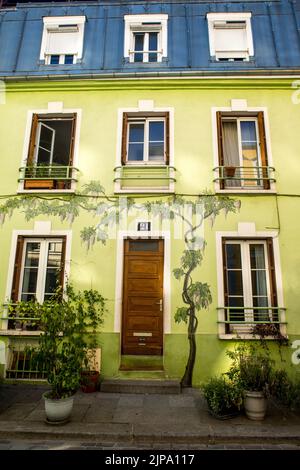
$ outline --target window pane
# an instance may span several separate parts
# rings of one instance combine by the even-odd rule
[[[226,244],[225,247],[227,263],[227,268],[241,269],[241,246],[238,244]]]
[[[258,271],[252,270],[251,274],[253,295],[267,295],[267,291],[266,274],[265,270],[262,270]]]
[[[152,161],[164,161],[164,144],[162,143],[150,143],[149,146],[149,160]]]
[[[65,55],[65,64],[73,64],[74,60],[74,55]]]
[[[38,269],[36,268],[25,268],[24,271],[23,280],[22,293],[31,293],[35,294],[36,292],[37,281]]]
[[[256,126],[254,121],[241,121],[241,133],[242,141],[245,142],[249,141],[256,142]]]
[[[264,245],[262,244],[251,244],[250,247],[250,257],[251,269],[265,269]]]
[[[73,120],[64,118],[64,119],[43,120],[43,123],[52,128],[55,133],[55,136],[53,150],[53,156],[52,161],[53,165],[59,165],[68,166],[70,161],[70,153],[72,136],[72,132]]]
[[[229,295],[243,295],[243,294],[242,271],[228,271],[227,275],[228,283],[228,291]]]
[[[143,161],[144,145],[142,144],[129,144],[128,153],[128,161]]]
[[[40,244],[41,243],[30,242],[26,244],[26,250],[24,266],[28,268],[31,267],[37,267],[39,262]]]
[[[152,141],[164,141],[164,121],[158,121],[154,122],[149,122],[149,140]]]
[[[255,167],[259,166],[258,157],[257,145],[256,126],[254,121],[241,121],[241,129],[242,151],[243,164],[244,170],[243,170],[245,179],[243,184],[248,187],[260,185],[262,183],[257,179],[259,175],[257,170]]]
[[[50,63],[51,65],[55,65],[59,64],[59,55],[51,55],[50,58]]]
[[[143,241],[130,241],[129,244],[129,251],[153,251],[157,252],[159,247],[158,240],[145,241],[141,240]]]
[[[134,36],[134,50],[137,51],[143,51],[144,49],[144,34],[142,33],[135,33]],[[143,62],[143,54],[141,53],[135,53],[134,56],[134,62]]]
[[[150,33],[149,34],[149,51],[157,51],[158,43],[157,38],[158,40],[158,33],[156,32],[152,32]],[[149,53],[149,62],[157,62],[157,53]]]
[[[129,142],[131,143],[135,142],[142,143],[144,142],[144,123],[140,124],[130,124],[129,129]]]
[[[47,127],[41,123],[41,127],[40,136],[39,146],[46,150],[51,151],[53,135],[54,134],[54,130],[50,128]]]
[[[57,241],[49,242],[48,247],[48,252],[46,273],[45,288],[44,293],[45,291],[45,297],[49,294],[53,293],[57,287],[59,282],[60,272],[61,268],[62,246],[62,240]]]

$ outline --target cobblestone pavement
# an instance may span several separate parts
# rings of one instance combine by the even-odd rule
[[[126,450],[153,450],[157,451],[162,450],[231,450],[271,450],[275,451],[282,450],[287,450],[300,451],[300,442],[299,446],[294,444],[238,444],[234,443],[222,444],[198,444],[188,445],[178,444],[174,445],[165,443],[163,444],[139,444],[132,447],[130,444],[126,445],[123,443],[105,443],[72,441],[54,440],[49,440],[45,441],[33,439],[31,440],[10,440],[2,439],[0,442],[0,451],[7,450],[97,450],[111,451]]]

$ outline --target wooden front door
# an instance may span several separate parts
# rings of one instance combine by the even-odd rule
[[[125,240],[124,253],[123,309],[122,336],[122,354],[143,355],[162,355],[163,347],[163,262],[164,240],[143,239],[131,240]]]

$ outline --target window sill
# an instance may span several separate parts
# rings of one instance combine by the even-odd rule
[[[219,334],[218,337],[221,340],[261,340],[261,338],[259,335],[245,334],[235,335],[237,334]],[[265,339],[263,340],[276,341],[277,338],[272,336],[267,336],[263,338]],[[285,337],[288,339],[288,336]]]
[[[19,189],[17,192],[17,194],[37,194],[35,193],[44,194],[70,194],[75,193],[75,189],[31,189]]]
[[[11,330],[0,330],[0,336],[40,336],[42,332],[43,331],[37,331]]]
[[[221,67],[228,66],[228,65],[236,67],[241,66],[246,67],[249,65],[254,66],[256,65],[256,61],[253,59],[251,59],[243,61],[228,61],[230,60],[223,61],[217,60],[214,58],[210,58],[208,62],[215,65],[219,65]]]
[[[215,192],[217,194],[277,194],[277,191],[274,189],[247,189],[238,188],[234,189],[216,189]]]

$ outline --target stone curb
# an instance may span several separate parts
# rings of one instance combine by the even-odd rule
[[[243,425],[237,426],[224,426],[201,425],[191,430],[184,429],[176,431],[161,425],[151,426],[142,424],[116,423],[91,423],[83,425],[78,423],[69,423],[63,426],[50,426],[45,423],[39,422],[34,422],[34,427],[14,421],[1,421],[0,437],[14,439],[20,438],[51,439],[67,439],[112,442],[141,443],[183,443],[193,444],[196,443],[205,443],[209,444],[218,443],[259,443],[263,442],[274,443],[296,443],[300,446],[300,425],[286,427],[260,426],[260,430],[256,427]]]

